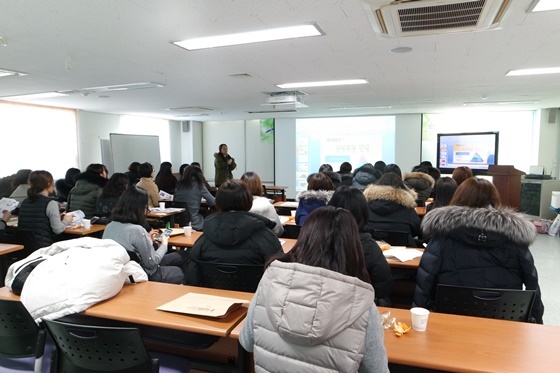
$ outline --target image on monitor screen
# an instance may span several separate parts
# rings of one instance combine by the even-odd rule
[[[442,173],[452,173],[455,168],[462,166],[466,166],[472,169],[474,174],[486,174],[489,166],[498,164],[498,148],[499,132],[478,132],[472,133],[438,134],[437,151],[437,166]]]

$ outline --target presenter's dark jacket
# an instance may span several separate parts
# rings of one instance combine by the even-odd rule
[[[394,188],[390,186],[371,185],[363,192],[368,202],[369,214],[369,220],[365,228],[366,231],[388,231],[409,232],[409,237],[407,247],[417,247],[416,243],[414,239],[420,232],[420,219],[415,209],[416,192],[402,189]]]
[[[223,154],[219,153],[214,153],[215,179],[215,183],[216,187],[217,187],[226,181],[232,179],[233,177],[232,171],[237,167],[234,159],[228,166],[227,161],[232,158],[228,155],[224,156]]]
[[[102,194],[104,186],[108,179],[94,173],[85,172],[80,174],[76,178],[76,184],[69,194],[68,199],[67,211],[71,211],[80,210],[84,212],[86,218],[90,218],[95,215],[98,199]]]
[[[536,296],[531,315],[535,322],[541,323],[544,311],[538,280],[538,275],[529,246],[536,239],[536,230],[533,224],[520,213],[508,208],[474,208],[458,206],[448,206],[435,209],[424,216],[421,229],[430,239],[421,260],[417,275],[417,284],[414,296],[414,305],[430,309],[434,309],[437,284],[444,284],[458,286],[507,289],[522,289],[523,285],[529,290],[536,290]]]
[[[187,284],[196,285],[200,284],[200,275],[196,261],[205,261],[221,263],[246,264],[263,264],[273,255],[283,253],[281,244],[278,238],[271,229],[275,223],[259,215],[243,211],[230,211],[214,214],[205,219],[203,233],[189,252],[190,256],[189,269],[187,273]]]

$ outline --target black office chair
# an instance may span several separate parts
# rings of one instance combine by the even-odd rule
[[[165,207],[168,208],[183,208],[186,210],[182,213],[174,216],[174,223],[179,225],[180,227],[187,226],[189,223],[191,219],[190,218],[190,214],[188,210],[188,207],[186,202],[171,201],[166,201],[165,203]]]
[[[56,348],[53,354],[51,364],[51,372],[82,373],[108,372],[131,373],[151,373],[160,371],[160,363],[158,359],[151,358],[145,347],[141,334],[137,328],[106,327],[72,324],[59,321],[44,320],[46,327],[54,340]],[[175,368],[169,369],[162,367],[161,371],[174,372],[187,372],[191,367],[187,364],[179,370]]]
[[[436,304],[435,311],[438,312],[470,316],[491,318],[507,320],[527,322],[530,316],[536,292],[535,290],[500,289],[464,287],[439,284],[437,289]]]
[[[264,265],[240,264],[234,264],[210,262],[205,262],[201,261],[197,262],[201,276],[201,286],[206,287],[247,292],[255,292],[264,272]]]
[[[0,230],[0,243],[14,244],[23,245],[25,249],[0,256],[0,287],[4,285],[4,279],[7,273],[7,271],[10,265],[30,255],[31,253],[40,248],[40,246],[35,237],[34,233],[29,230],[24,230],[17,228],[8,228]]]
[[[38,373],[46,371],[48,363],[46,360],[43,368],[43,358],[45,347],[46,331],[37,325],[32,317],[24,306],[20,301],[0,299],[0,360],[1,372],[5,373],[10,372],[34,371]]]

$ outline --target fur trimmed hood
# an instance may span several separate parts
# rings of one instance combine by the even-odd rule
[[[475,208],[460,206],[447,206],[434,209],[424,216],[422,223],[422,230],[425,235],[431,235],[437,232],[438,235],[445,235],[455,230],[463,228],[470,229],[477,229],[483,231],[500,233],[512,241],[524,245],[529,245],[536,239],[536,227],[521,213],[517,212],[510,208],[506,207],[494,208],[490,207],[486,208]]]
[[[394,202],[398,204],[402,205],[406,207],[412,208],[416,207],[416,203],[417,195],[415,191],[411,190],[408,191],[406,190],[394,188],[390,186],[370,185],[364,190],[364,194],[368,203],[377,200],[384,200]]]
[[[300,201],[306,199],[315,199],[323,201],[326,203],[328,203],[334,193],[334,191],[326,191],[322,190],[316,191],[312,190],[310,191],[305,191],[299,192],[297,196],[296,197],[296,201]]]
[[[415,184],[413,180],[411,179],[417,179],[417,182],[422,182],[430,185],[428,186],[433,188],[435,184],[435,179],[434,181],[433,177],[428,174],[421,172],[410,172],[404,174],[403,177],[404,182],[407,182],[411,184]]]

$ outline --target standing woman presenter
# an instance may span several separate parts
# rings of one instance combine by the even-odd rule
[[[228,153],[228,146],[225,144],[219,144],[219,153],[214,153],[215,161],[214,159],[215,173],[215,184],[217,188],[223,183],[228,180],[233,179],[232,171],[236,168],[236,164],[234,159]]]

